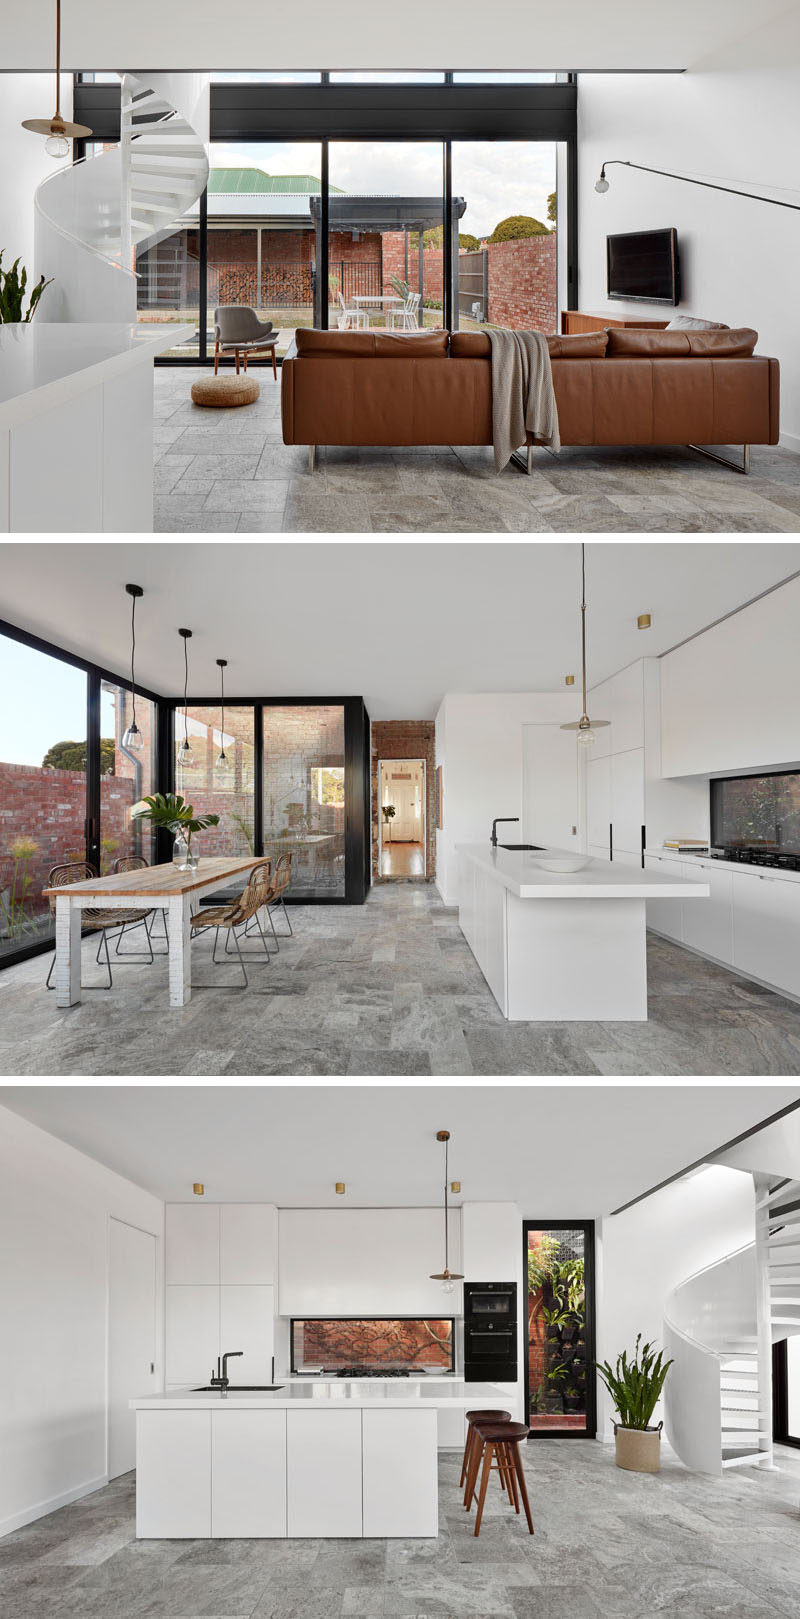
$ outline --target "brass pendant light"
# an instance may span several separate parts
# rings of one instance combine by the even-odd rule
[[[45,150],[52,158],[62,158],[69,155],[69,140],[77,138],[86,138],[92,136],[92,131],[89,127],[64,120],[60,110],[61,9],[61,0],[56,0],[56,107],[54,115],[49,119],[32,119],[22,121],[22,127],[30,131],[46,136]]]
[[[444,1270],[440,1273],[432,1273],[431,1279],[441,1282],[443,1291],[447,1293],[453,1293],[456,1283],[464,1279],[463,1273],[451,1272],[449,1266],[448,1172],[448,1145],[450,1138],[450,1132],[446,1130],[439,1130],[436,1135],[436,1139],[444,1144],[445,1154],[444,1197],[445,1260]]]
[[[578,722],[563,723],[560,728],[566,730],[577,731],[577,743],[584,746],[592,745],[596,740],[594,732],[597,728],[609,726],[610,720],[590,720],[587,711],[586,625],[585,552],[585,544],[581,542],[581,644],[582,666],[582,715]]]

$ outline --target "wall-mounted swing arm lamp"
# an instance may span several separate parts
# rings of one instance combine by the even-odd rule
[[[52,158],[63,158],[70,154],[69,140],[77,138],[86,138],[92,135],[92,131],[89,127],[63,120],[60,108],[61,9],[61,0],[56,0],[56,106],[54,115],[49,119],[31,119],[22,121],[22,127],[33,132],[45,135],[45,150]]]
[[[675,173],[635,163],[628,160],[607,160],[602,165],[599,179],[595,184],[595,191],[602,194],[609,192],[610,183],[606,176],[606,168],[612,166],[623,166],[664,177],[670,178],[694,185],[791,209],[800,212],[800,203],[794,203],[774,198],[770,198],[734,187],[721,185],[710,180],[700,179],[684,174]]]

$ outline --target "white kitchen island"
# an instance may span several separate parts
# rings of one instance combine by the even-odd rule
[[[55,323],[35,319],[29,323],[0,324],[0,533],[153,532],[153,357],[193,336],[192,326],[171,324]]]
[[[591,858],[578,872],[558,874],[535,865],[536,853],[569,856],[562,850],[507,850],[480,845],[459,845],[459,925],[505,1017],[510,1020],[549,1021],[642,1021],[647,1019],[646,900],[655,898],[708,899],[709,881],[690,881],[672,875]]]
[[[399,1379],[378,1383],[366,1381],[288,1383],[271,1391],[182,1391],[130,1400],[136,1415],[137,1538],[435,1538],[438,1533],[438,1475],[437,1420],[440,1409],[482,1407],[507,1410],[507,1397],[494,1385],[455,1380],[435,1388]]]

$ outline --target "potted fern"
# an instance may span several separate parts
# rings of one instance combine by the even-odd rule
[[[396,809],[394,805],[388,803],[382,806],[382,812],[384,820],[384,829],[388,834],[388,841],[391,842],[391,822],[396,814]]]
[[[174,834],[173,863],[181,870],[195,870],[198,860],[191,849],[191,838],[193,834],[218,825],[220,817],[215,812],[201,816],[195,816],[194,808],[179,795],[159,793],[142,799],[132,810],[132,815],[138,819],[149,819],[154,826],[163,828]]]
[[[629,1360],[626,1350],[619,1356],[614,1370],[608,1362],[596,1363],[597,1372],[610,1395],[619,1418],[614,1424],[617,1466],[623,1469],[651,1473],[660,1472],[660,1441],[663,1422],[654,1427],[649,1425],[673,1360],[663,1361],[663,1351],[656,1353],[653,1345],[647,1342],[640,1348],[642,1333],[636,1339],[633,1355]]]

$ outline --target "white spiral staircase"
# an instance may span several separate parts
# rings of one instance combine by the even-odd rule
[[[119,144],[77,163],[59,169],[39,185],[34,198],[36,274],[54,278],[41,303],[39,320],[135,323],[137,302],[134,247],[153,246],[170,234],[205,189],[208,177],[208,77],[191,74],[148,74],[146,79],[125,73],[121,86],[121,127]]]
[[[664,1352],[675,1361],[664,1386],[665,1434],[679,1458],[693,1470],[720,1475],[730,1467],[772,1467],[772,1344],[800,1332],[800,1180],[769,1178],[755,1173],[755,1241],[688,1279],[669,1295],[664,1318]]]

